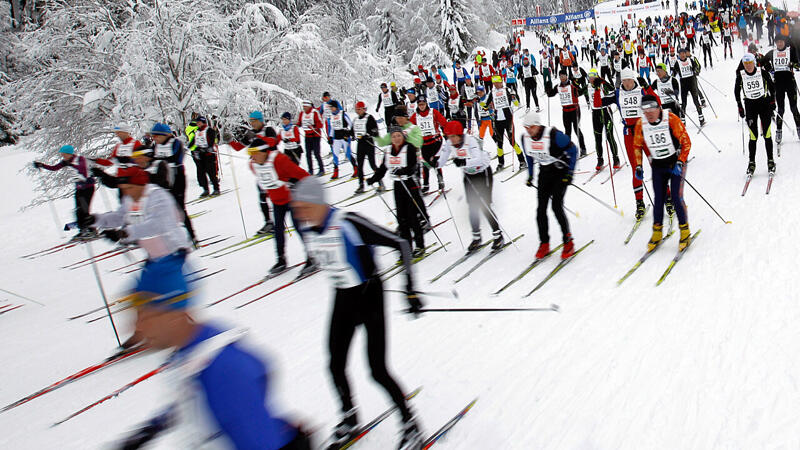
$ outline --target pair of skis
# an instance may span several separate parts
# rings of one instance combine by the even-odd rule
[[[769,172],[768,176],[768,180],[765,193],[767,195],[770,193],[773,180],[776,172]],[[741,196],[745,196],[751,181],[753,177],[753,174],[747,173],[743,190]]]
[[[626,280],[658,249],[674,232],[671,230],[666,237],[662,238],[653,250],[648,250],[621,279],[617,280],[617,286],[621,285]],[[661,285],[671,272],[679,260],[680,260],[702,230],[697,230],[691,237],[688,245],[682,250],[678,250],[677,254],[671,261],[667,268],[657,282],[656,286]]]
[[[351,440],[342,445],[323,445],[322,450],[344,450],[350,448],[367,435],[371,431],[396,411],[398,410],[397,406],[393,406],[380,414],[368,423],[358,428]],[[470,411],[477,402],[476,397],[439,429],[424,440],[420,448],[426,450],[430,448],[443,437]],[[422,389],[421,386],[406,396],[406,400],[410,400],[418,395]]]

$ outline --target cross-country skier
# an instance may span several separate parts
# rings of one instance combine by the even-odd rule
[[[277,261],[269,271],[269,275],[274,276],[283,272],[287,269],[285,253],[285,244],[286,214],[289,213],[299,238],[303,242],[302,232],[298,230],[298,223],[289,207],[290,197],[289,183],[293,183],[308,176],[308,173],[297,165],[286,155],[277,150],[278,139],[270,137],[256,138],[247,149],[251,159],[251,168],[256,176],[261,196],[260,201],[262,205],[266,203],[266,196],[270,199],[273,205],[274,234],[275,238]],[[299,275],[305,275],[317,270],[316,262],[309,256]],[[268,214],[268,210],[263,210],[264,214]]]
[[[377,122],[372,115],[366,112],[366,103],[359,101],[355,105],[357,116],[353,121],[352,133],[357,143],[356,153],[357,165],[363,169],[365,159],[368,160],[369,164],[373,171],[378,170],[375,161],[375,147],[374,138],[379,136]],[[359,185],[355,192],[359,194],[364,192],[364,171],[360,170],[358,174]],[[392,106],[392,116],[388,119],[392,120],[394,113],[394,106]],[[382,183],[379,189],[383,189]],[[390,123],[390,120],[385,123]]]
[[[181,141],[176,139],[168,125],[161,123],[157,123],[150,129],[150,134],[153,138],[154,146],[154,157],[158,160],[163,160],[167,162],[171,170],[173,178],[170,191],[184,215],[184,224],[193,242],[196,243],[196,237],[192,226],[190,217],[186,211],[185,204],[186,181],[185,172],[183,161],[185,150]]]
[[[127,297],[137,310],[136,328],[150,348],[174,350],[164,364],[166,380],[170,380],[169,392],[173,393],[165,409],[120,442],[117,448],[131,450],[148,447],[151,441],[165,448],[180,449],[234,448],[241,449],[309,450],[311,446],[306,434],[271,411],[266,400],[271,373],[266,363],[247,347],[244,331],[239,329],[225,330],[200,322],[190,315],[189,310],[194,295],[184,273],[181,257],[167,257],[157,266],[145,267],[135,292]]]
[[[327,119],[328,137],[333,158],[334,168],[331,180],[339,178],[339,157],[344,156],[350,161],[353,168],[352,178],[356,178],[358,173],[358,167],[351,153],[350,140],[350,135],[352,127],[352,123],[350,117],[342,109],[338,101],[334,100],[328,102],[331,116]]]
[[[417,109],[410,118],[411,122],[419,127],[423,137],[423,144],[420,150],[423,168],[422,166],[423,183],[422,192],[427,193],[430,188],[429,174],[431,166],[435,165],[436,154],[439,152],[442,144],[441,132],[446,122],[446,118],[436,109],[428,108],[427,98],[424,96],[417,96]],[[436,170],[439,188],[441,191],[444,187],[444,179],[440,168]]]
[[[765,55],[764,60],[767,70],[773,72],[776,102],[777,106],[776,127],[776,140],[779,145],[782,140],[782,130],[785,107],[785,97],[788,97],[788,103],[793,115],[795,125],[800,137],[800,116],[797,105],[797,84],[794,75],[794,70],[800,69],[800,64],[796,50],[788,46],[788,37],[781,34],[775,37],[775,49],[771,50]]]
[[[494,111],[494,138],[497,148],[498,162],[497,171],[501,171],[505,168],[504,163],[504,138],[506,135],[516,153],[521,167],[525,161],[521,150],[515,139],[515,133],[513,117],[512,102],[516,101],[504,86],[502,79],[499,75],[495,75],[492,79],[493,86],[488,96],[487,103],[491,104]]]
[[[394,115],[394,109],[396,105],[401,104],[396,92],[389,89],[386,83],[381,83],[380,88],[381,92],[378,96],[378,100],[376,105],[375,112],[379,112],[380,105],[383,105],[384,111],[384,121],[387,127],[389,126]]]
[[[673,113],[680,117],[680,107],[678,103],[680,96],[680,85],[676,79],[670,76],[667,66],[663,62],[656,65],[656,76],[651,85],[653,89],[658,95],[662,103],[662,107],[668,109]]]
[[[193,132],[192,137],[188,145],[192,149],[191,154],[195,162],[198,181],[203,190],[201,197],[216,196],[220,195],[218,174],[217,173],[217,156],[215,148],[217,137],[215,130],[209,126],[205,117],[201,116],[196,119],[197,129]],[[209,194],[209,180],[213,188],[213,192]]]
[[[558,95],[559,101],[562,107],[562,119],[566,133],[571,139],[571,134],[574,129],[576,133],[579,141],[581,157],[586,156],[587,152],[582,131],[580,129],[580,111],[578,99],[582,92],[579,90],[578,83],[569,79],[566,69],[560,69],[559,74],[560,85],[554,87],[549,85],[545,86],[545,92],[550,98]],[[571,70],[575,70],[574,66]]]
[[[400,237],[406,240],[411,246],[413,230],[413,239],[416,244],[416,248],[413,253],[414,257],[421,257],[425,250],[423,226],[418,218],[418,214],[428,221],[417,180],[418,167],[418,149],[411,141],[411,132],[409,131],[407,138],[402,126],[390,126],[389,133],[391,141],[391,148],[385,154],[381,165],[367,182],[371,184],[379,182],[388,171],[394,181],[394,193],[398,226]]]
[[[482,148],[473,136],[465,135],[463,125],[456,121],[449,121],[443,130],[448,140],[443,146],[438,156],[438,167],[445,167],[452,152],[454,164],[462,170],[467,204],[469,209],[470,224],[472,229],[472,241],[466,251],[471,252],[477,250],[481,244],[481,236],[479,214],[481,210],[492,229],[493,244],[491,249],[496,250],[502,247],[504,239],[495,216],[491,209],[493,184],[493,175],[490,165],[490,157]]]
[[[537,259],[543,258],[550,252],[549,241],[549,229],[547,211],[548,203],[551,203],[554,214],[561,228],[563,245],[561,256],[563,260],[575,254],[573,239],[563,205],[566,188],[571,183],[578,157],[578,150],[567,135],[556,129],[544,126],[538,112],[528,112],[523,123],[525,130],[521,138],[527,162],[528,172],[527,186],[533,186],[533,165],[539,163],[537,220],[540,242],[536,255]]]
[[[687,98],[690,92],[699,117],[700,126],[704,126],[705,122],[699,97],[698,83],[697,76],[701,70],[699,62],[696,57],[692,56],[687,48],[682,48],[679,52],[679,58],[672,67],[672,72],[674,76],[679,77],[680,82],[681,106],[681,118],[685,117],[687,102]]]
[[[285,111],[281,116],[280,139],[283,144],[283,151],[296,165],[300,166],[301,157],[303,150],[300,144],[300,136],[299,127],[293,124],[291,113]]]
[[[374,255],[374,246],[387,246],[400,251],[406,278],[406,298],[410,313],[419,314],[422,304],[415,290],[410,248],[406,240],[356,214],[329,206],[326,201],[324,191],[318,180],[308,177],[296,184],[292,194],[292,206],[297,216],[306,226],[305,230],[310,250],[328,275],[335,290],[329,333],[330,370],[341,404],[342,418],[330,439],[328,448],[338,449],[356,436],[359,421],[346,373],[347,357],[355,329],[362,324],[366,331],[367,354],[372,376],[386,391],[399,410],[402,420],[402,432],[399,450],[421,449],[422,439],[421,430],[401,388],[390,373],[386,363],[386,333],[384,307],[384,292]],[[402,140],[403,132],[393,131],[392,139]]]
[[[685,205],[683,199],[683,185],[685,174],[685,166],[691,147],[691,141],[683,123],[678,116],[660,107],[657,97],[651,95],[647,95],[642,98],[641,106],[644,117],[636,123],[634,134],[634,144],[636,171],[636,177],[642,181],[644,177],[642,164],[643,158],[642,152],[647,152],[650,158],[653,181],[653,199],[654,203],[653,220],[653,233],[648,245],[648,251],[653,251],[662,239],[663,230],[664,202],[669,191],[674,209],[679,221],[680,235],[679,249],[683,250],[690,242],[690,233]]]
[[[73,240],[86,240],[94,238],[95,234],[87,225],[83,225],[87,216],[90,214],[90,205],[95,189],[95,181],[90,174],[89,165],[88,160],[84,157],[75,154],[75,148],[71,145],[64,145],[58,150],[62,160],[58,163],[54,165],[50,165],[36,161],[32,165],[38,169],[44,169],[50,171],[57,171],[63,169],[69,172],[69,177],[75,184],[75,214],[77,223],[80,229],[79,233],[73,237]]]
[[[315,176],[323,176],[325,173],[320,151],[320,142],[322,135],[323,120],[319,111],[314,109],[311,101],[305,100],[302,104],[302,109],[298,116],[296,125],[304,130],[304,140],[308,170],[310,174],[314,174],[314,159],[316,158],[317,164],[319,168]]]
[[[596,69],[591,69],[588,75],[589,83],[589,99],[592,112],[592,120],[595,142],[595,149],[597,157],[596,171],[602,170],[604,166],[603,148],[602,146],[604,130],[613,159],[612,163],[614,167],[620,167],[620,162],[617,153],[617,146],[613,130],[613,123],[610,111],[608,109],[608,105],[613,103],[614,93],[614,89],[612,85],[602,78],[599,77]]]
[[[536,76],[539,72],[536,68],[535,60],[531,63],[532,54],[531,57],[523,57],[521,67],[522,80],[525,91],[526,101],[526,112],[530,110],[530,104],[531,94],[533,97],[537,112],[540,110],[538,101]]]
[[[775,173],[775,163],[773,157],[773,145],[771,133],[771,124],[772,114],[776,106],[773,83],[768,71],[756,66],[755,57],[752,53],[746,53],[742,59],[744,69],[736,72],[734,95],[738,106],[739,116],[745,119],[750,132],[749,145],[749,163],[747,169],[747,174],[753,174],[756,166],[755,159],[758,135],[758,121],[760,118],[766,150],[768,172]],[[743,90],[744,106],[742,104],[740,96]]]

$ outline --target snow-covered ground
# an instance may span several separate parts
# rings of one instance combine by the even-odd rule
[[[708,82],[702,84],[719,117],[708,110],[705,132],[723,152],[719,153],[688,123],[693,142],[688,178],[731,224],[725,225],[687,185],[685,195],[692,230],[704,230],[663,286],[653,286],[678,247],[674,236],[619,289],[615,283],[645,250],[651,216],[627,246],[622,243],[633,222],[634,203],[629,166],[604,185],[602,175],[582,188],[613,204],[612,185],[624,217],[614,214],[575,189],[570,189],[565,203],[580,216],[569,216],[577,244],[596,241],[532,297],[521,299],[557,262],[553,257],[499,297],[489,296],[531,261],[538,243],[535,221],[536,191],[526,187],[524,174],[504,183],[510,169],[495,176],[495,211],[510,236],[526,235],[460,284],[451,283],[472,264],[465,264],[432,285],[426,281],[462,254],[452,221],[435,229],[443,240],[454,243],[415,266],[420,290],[459,290],[459,299],[425,298],[430,307],[522,307],[560,305],[560,312],[428,314],[415,321],[398,312],[406,302],[399,293],[388,296],[391,367],[405,389],[425,386],[413,404],[426,431],[433,431],[474,397],[480,397],[475,407],[439,446],[456,449],[615,449],[800,448],[800,389],[794,357],[800,350],[798,279],[791,261],[798,247],[794,239],[800,220],[790,201],[800,195],[800,178],[789,169],[800,163],[800,146],[789,122],[771,195],[764,195],[766,180],[763,141],[759,141],[758,168],[746,198],[740,197],[746,160],[742,153],[742,132],[732,95],[735,61],[728,59],[701,73]],[[18,148],[1,150],[0,192],[7,193],[0,207],[5,249],[0,258],[3,288],[45,303],[43,307],[0,292],[0,302],[26,305],[0,316],[0,405],[7,404],[106,357],[116,345],[108,320],[66,319],[103,304],[90,266],[73,270],[60,268],[87,257],[86,247],[78,246],[33,260],[19,257],[63,241],[48,206],[19,211],[32,197],[30,181],[17,172],[34,155]],[[332,293],[321,274],[239,310],[233,308],[291,279],[286,275],[215,306],[196,310],[199,318],[231,326],[249,327],[251,346],[271,359],[275,373],[269,403],[296,420],[326,431],[335,423],[338,406],[328,375],[326,341]],[[51,424],[158,366],[164,353],[134,358],[0,415],[0,447],[19,449],[62,448],[106,448],[163,406],[163,380],[157,376],[55,428]],[[231,239],[194,253],[191,264],[208,272],[226,269],[206,280],[196,303],[201,306],[260,279],[274,262],[274,245],[271,240],[218,259],[202,256],[244,237],[235,193],[188,207],[190,214],[210,211],[194,220],[200,238],[220,234]],[[388,398],[370,378],[362,333],[353,343],[348,370],[363,420],[387,408]],[[236,170],[248,234],[263,225],[254,183],[243,158],[223,158],[223,187],[233,188],[232,168]],[[133,261],[119,255],[98,263],[106,292],[113,298],[129,286],[134,275],[109,271]],[[466,238],[469,228],[461,175],[455,167],[446,167],[445,174],[458,227]],[[360,448],[391,449],[397,440],[397,418],[391,418],[359,443]],[[393,217],[375,197],[351,208],[393,229]],[[288,239],[289,265],[303,260],[302,246],[295,235]],[[93,208],[102,212],[117,202],[114,192],[97,193]],[[357,183],[351,182],[327,190],[332,202],[349,196]],[[542,100],[553,126],[562,126],[559,102]],[[55,201],[60,223],[72,220],[72,199]],[[584,108],[582,126],[591,152],[593,143],[589,112]],[[436,222],[449,215],[441,199],[429,211]],[[190,200],[199,194],[192,167],[187,167]],[[125,338],[131,317],[122,313],[115,317]],[[582,160],[578,170],[592,170],[594,156]],[[535,50],[539,47],[531,32],[523,45]],[[91,246],[96,254],[112,247],[98,241]],[[551,219],[551,240],[558,242],[558,225]],[[396,255],[386,253],[381,262],[390,264]],[[738,41],[733,47],[737,58],[743,53]],[[395,276],[388,287],[403,288]],[[578,185],[590,175],[576,175]],[[693,106],[687,114],[697,120]]]

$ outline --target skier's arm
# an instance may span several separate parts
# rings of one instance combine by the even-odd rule
[[[633,142],[633,148],[635,160],[635,166],[642,166],[642,154],[645,143],[642,130],[642,121],[640,120],[636,122],[634,127]]]
[[[568,157],[567,165],[567,169],[570,174],[574,172],[577,160],[578,149],[571,140],[570,137],[558,130],[554,130],[553,133],[554,141],[558,150]],[[561,154],[556,154],[555,157],[561,157]]]
[[[742,103],[740,97],[740,93],[742,89],[742,80],[740,71],[737,70],[736,75],[734,91],[734,97],[736,101],[739,108],[742,108]]]
[[[522,135],[520,140],[521,142],[521,147],[523,150],[523,154],[525,158],[526,162],[527,169],[529,177],[529,180],[531,180],[533,176],[534,159],[525,151],[526,147],[526,135]]]
[[[446,141],[441,147],[438,154],[438,158],[436,166],[438,168],[444,167],[447,164],[450,153],[453,148],[449,141]]]
[[[124,204],[115,211],[108,212],[101,214],[97,214],[93,215],[94,221],[93,226],[94,226],[100,229],[113,229],[122,228],[125,224],[125,216],[126,212]]]
[[[547,79],[545,84],[544,86],[544,90],[547,96],[550,97],[554,97],[557,93],[557,89],[553,85],[549,79]]]
[[[679,117],[670,112],[669,115],[669,121],[670,129],[673,139],[677,140],[680,144],[680,152],[678,155],[678,160],[684,164],[688,161],[688,156],[691,149],[691,141],[683,123]]]
[[[379,133],[379,131],[377,123],[373,116],[369,115],[368,117],[366,126],[367,130],[367,135],[375,137],[377,137]]]
[[[378,94],[378,100],[376,105],[375,112],[379,112],[379,109],[382,103],[382,95],[380,94]]]
[[[124,228],[128,235],[125,239],[126,242],[131,242],[163,235],[167,234],[176,225],[176,219],[177,205],[173,197],[165,189],[151,191],[147,203],[143,221],[139,223],[124,226]],[[120,219],[120,226],[124,225],[124,220]]]
[[[209,366],[199,374],[198,378],[211,414],[219,425],[221,430],[237,449],[281,448],[289,443],[296,435],[296,431],[283,420],[272,416],[265,407],[265,397],[267,392],[268,372],[263,363],[250,355],[237,349],[234,344],[223,349]]]
[[[406,136],[406,141],[420,149],[423,144],[423,137],[421,131],[418,126],[411,126],[404,131],[407,131]]]
[[[388,230],[373,223],[367,219],[357,214],[348,212],[345,219],[352,224],[358,232],[364,245],[358,246],[361,258],[374,267],[374,261],[369,251],[369,246],[383,246],[393,248],[397,250],[401,253],[401,257],[406,275],[406,289],[409,293],[414,291],[413,275],[411,265],[411,249],[407,241]]]
[[[42,163],[40,163],[39,167],[43,168],[49,171],[57,171],[64,167],[68,166],[70,164],[63,160],[58,163],[54,165],[50,165]]]
[[[310,175],[303,169],[292,161],[288,156],[282,153],[277,153],[275,160],[275,167],[278,177],[282,181],[295,182]]]

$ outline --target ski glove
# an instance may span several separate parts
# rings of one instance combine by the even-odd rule
[[[123,229],[106,229],[108,230],[103,230],[101,234],[106,238],[113,242],[117,242],[121,240],[126,238],[129,234]]]
[[[744,108],[740,105],[738,107],[739,118],[744,118],[745,116],[745,112]]]
[[[641,181],[644,177],[643,168],[641,165],[637,165],[635,172],[635,177],[636,179]]]
[[[573,176],[572,173],[568,172],[566,173],[565,173],[561,180],[564,184],[569,185],[572,181]]]
[[[415,317],[419,317],[421,314],[421,310],[423,305],[416,292],[412,290],[407,292],[407,299],[409,306],[407,310],[408,313],[414,314]]]
[[[466,159],[462,158],[455,158],[454,160],[454,164],[458,167],[464,167],[466,164]]]
[[[36,161],[34,161],[33,164],[34,168],[39,169],[43,166],[43,163]]]
[[[332,148],[333,143],[333,139],[332,137],[328,137],[328,142],[329,146],[331,146]]]
[[[682,175],[683,167],[683,162],[679,161],[677,161],[673,168],[671,172],[674,176],[680,176]]]

